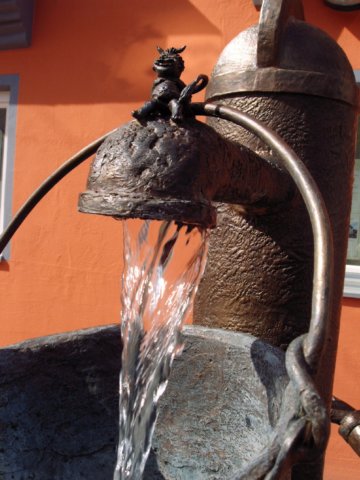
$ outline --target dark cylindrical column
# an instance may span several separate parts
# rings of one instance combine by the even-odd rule
[[[240,34],[224,49],[214,70],[207,92],[207,100],[237,108],[261,120],[279,134],[294,150],[309,168],[324,198],[330,216],[334,239],[334,290],[328,339],[318,375],[318,387],[328,403],[331,397],[347,246],[354,154],[355,125],[357,116],[358,92],[351,67],[341,49],[326,34],[302,21],[301,1],[264,1],[259,24]],[[292,339],[308,330],[310,317],[313,263],[313,240],[309,220],[303,202],[295,191],[293,195],[257,212],[251,206],[251,198],[240,207],[222,204],[218,206],[218,227],[211,233],[208,261],[195,303],[195,323],[204,325],[248,332],[284,349]],[[249,133],[222,120],[212,119],[208,122],[226,139],[244,145],[276,167],[276,159],[266,146]],[[302,466],[292,476],[297,479],[321,479],[321,466],[317,465],[307,471]]]

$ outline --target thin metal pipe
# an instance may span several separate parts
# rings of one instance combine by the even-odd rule
[[[326,207],[321,194],[314,180],[306,167],[296,154],[279,136],[263,123],[233,108],[213,103],[193,103],[192,108],[193,114],[210,116],[227,120],[250,131],[267,144],[275,153],[296,184],[305,203],[311,222],[314,239],[314,259],[313,282],[312,309],[309,330],[304,342],[304,354],[309,367],[315,370],[325,347],[329,324],[329,306],[332,296],[333,247],[331,227]]]
[[[101,144],[111,133],[115,132],[115,129],[100,137],[78,152],[64,163],[43,182],[31,195],[20,208],[15,215],[0,237],[0,255],[23,222],[35,207],[50,190],[69,173],[91,156],[93,155]]]
[[[330,7],[339,10],[349,11],[354,10],[360,9],[360,1],[358,0],[325,0],[325,3]]]

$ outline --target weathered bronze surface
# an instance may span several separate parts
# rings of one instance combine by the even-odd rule
[[[345,415],[340,425],[339,432],[340,434],[345,440],[351,446],[358,456],[360,456],[360,411],[358,410],[349,413]]]
[[[266,25],[261,24],[242,33],[225,48],[213,73],[207,92],[207,101],[217,101],[247,113],[261,120],[275,131],[290,145],[309,168],[321,191],[330,215],[334,239],[335,259],[334,275],[335,285],[325,352],[319,366],[317,383],[324,398],[330,402],[338,334],[338,326],[344,274],[351,195],[355,124],[357,113],[358,93],[351,67],[344,54],[327,35],[288,14],[295,12],[287,11],[288,2],[264,2],[261,19],[268,18],[271,7],[275,16],[270,16],[274,35],[270,35]],[[195,304],[195,323],[250,332],[284,349],[295,336],[308,331],[311,305],[313,258],[313,241],[305,207],[296,193],[280,210],[256,215],[244,205],[241,211],[236,207],[223,204],[218,207],[218,227],[211,232],[208,262]],[[222,120],[213,119],[208,123],[225,138],[241,144],[270,160],[273,154],[253,135]],[[322,478],[321,465],[316,463],[307,467],[299,466],[293,473],[293,479]]]
[[[209,259],[195,304],[195,322],[205,325],[249,332],[282,348],[308,330],[316,302],[312,302],[313,282],[313,234],[304,203],[272,150],[252,134],[221,119],[208,122],[221,136],[185,117],[180,128],[174,128],[171,109],[152,112],[152,108],[147,103],[137,116],[142,124],[130,123],[117,133],[98,154],[93,165],[87,192],[81,196],[80,209],[87,212],[110,214],[119,217],[168,218],[204,226],[214,226],[214,213],[189,215],[187,206],[207,205],[210,210],[212,201],[219,201],[217,226],[210,238]],[[315,480],[322,477],[319,453],[324,449],[328,431],[328,415],[322,410],[322,397],[329,406],[337,342],[339,312],[347,242],[356,112],[358,94],[351,68],[344,54],[326,35],[301,21],[303,14],[300,2],[265,1],[259,25],[240,35],[226,47],[215,68],[207,93],[208,99],[250,114],[272,128],[290,145],[310,169],[324,197],[331,219],[336,252],[334,274],[328,280],[337,279],[333,299],[328,291],[323,298],[330,304],[330,317],[312,327],[312,337],[320,339],[321,349],[317,348],[316,359],[312,358],[310,342],[300,340],[291,347],[289,368],[294,367],[295,391],[289,390],[285,398],[289,413],[297,403],[297,392],[309,388],[310,398],[318,398],[318,426],[313,429],[315,447],[306,454],[315,463],[293,468],[293,479],[311,478]],[[291,452],[281,448],[281,438],[287,444],[305,440],[285,438],[280,435],[275,470],[283,479],[290,467]],[[269,460],[254,464],[241,478],[259,478],[259,468],[270,468]],[[322,62],[318,62],[319,50],[311,57],[306,50],[314,42],[321,47]],[[295,421],[290,414],[280,430]],[[311,402],[302,406],[311,418]],[[307,424],[299,422],[297,436]],[[168,153],[175,162],[169,170]],[[275,443],[268,451],[274,453]],[[312,375],[305,374],[309,367]],[[324,322],[329,326],[323,331]],[[322,344],[325,348],[321,359]]]
[[[274,206],[278,210],[282,201],[287,200],[293,193],[293,188],[287,175],[272,162],[266,162],[248,149],[225,140],[212,129],[203,123],[187,118],[179,125],[173,123],[167,118],[157,118],[141,124],[135,120],[126,124],[109,136],[98,151],[91,168],[86,192],[80,195],[79,210],[83,212],[109,215],[119,218],[140,218],[167,219],[208,227],[216,226],[216,210],[211,202],[220,200],[232,203],[250,203],[249,208],[261,212]]]
[[[192,95],[204,89],[209,81],[207,75],[199,75],[196,80],[186,86],[180,77],[184,69],[184,62],[180,55],[186,48],[185,46],[179,49],[171,48],[164,50],[157,46],[160,57],[153,63],[153,69],[157,74],[158,78],[153,82],[152,95],[151,100],[147,102],[139,109],[132,112],[133,117],[141,121],[158,117],[169,117],[177,123],[181,122],[187,117],[192,117],[192,113],[189,107]]]
[[[263,469],[264,473],[271,469],[272,473],[285,477],[291,465],[300,460],[298,452],[295,459],[290,447],[300,441],[305,444],[311,440],[304,437],[305,431],[312,438],[313,446],[311,450],[301,449],[301,459],[310,457],[315,459],[324,449],[329,431],[329,419],[322,399],[308,371],[316,371],[324,345],[328,340],[327,322],[328,318],[328,306],[331,299],[332,246],[329,221],[321,196],[313,180],[294,152],[287,146],[281,138],[253,118],[234,109],[210,104],[193,104],[194,113],[215,115],[245,127],[265,141],[277,155],[277,162],[290,173],[305,200],[313,229],[315,252],[318,259],[313,275],[314,279],[314,290],[312,296],[312,312],[309,333],[304,339],[300,337],[289,346],[287,353],[288,369],[291,382],[284,396],[285,409],[272,444],[265,453],[267,460],[256,461],[245,473],[239,474],[241,479],[260,478],[259,468]],[[294,427],[297,433],[296,439],[291,437]],[[304,416],[298,413],[303,408]],[[118,212],[122,212],[120,204]],[[307,427],[308,421],[312,427]],[[138,188],[135,182],[134,189]]]
[[[324,384],[320,379],[314,380],[327,344],[331,338],[332,330],[329,324],[329,310],[332,298],[333,260],[332,235],[330,223],[324,202],[316,184],[307,169],[294,152],[279,136],[259,121],[236,109],[216,104],[196,104],[192,107],[199,114],[208,114],[246,128],[267,144],[277,156],[278,161],[289,173],[297,186],[306,206],[311,223],[314,240],[314,256],[316,260],[313,271],[313,284],[311,314],[308,333],[294,339],[286,350],[286,364],[290,381],[283,398],[283,412],[279,420],[276,435],[261,457],[250,465],[246,472],[235,478],[239,480],[258,479],[267,473],[267,478],[284,478],[294,464],[308,462],[312,459],[319,459],[324,451],[330,431],[330,420],[324,399],[318,390],[323,391]],[[316,464],[316,476],[321,475]],[[302,471],[302,477],[306,472]]]
[[[349,11],[356,10],[360,9],[360,1],[356,0],[324,0],[325,2],[328,6],[337,10]]]
[[[259,24],[251,27],[238,35],[223,50],[214,69],[207,91],[207,98],[213,100],[245,93],[298,93],[338,100],[357,106],[359,102],[359,92],[355,82],[351,65],[341,48],[323,31],[303,21],[304,17],[301,0],[265,0],[262,7]]]
[[[224,158],[226,154],[218,144],[223,144],[222,139],[209,127],[196,121],[189,121],[179,127],[168,120],[156,119],[142,125],[136,121],[126,124],[107,139],[99,150],[93,163],[88,183],[88,191],[80,196],[79,209],[84,212],[105,214],[120,218],[134,217],[177,220],[186,223],[207,226],[215,226],[215,210],[210,201],[215,188],[214,178],[208,175],[208,171],[215,162],[215,154],[219,151]],[[203,149],[203,144],[208,145],[208,150]]]
[[[334,398],[332,402],[331,415],[331,421],[341,426],[339,428],[339,433],[344,439],[353,449],[357,454],[360,458],[360,410],[356,410],[344,401]]]

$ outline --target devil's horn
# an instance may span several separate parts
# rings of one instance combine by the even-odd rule
[[[175,49],[176,53],[180,54],[181,53],[186,49],[186,45],[183,46],[178,49]]]
[[[164,54],[164,51],[161,47],[157,46],[157,48],[156,46],[157,50],[161,55]]]

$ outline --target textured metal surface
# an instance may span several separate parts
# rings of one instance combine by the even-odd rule
[[[269,92],[306,94],[339,100],[359,106],[359,92],[355,82],[352,68],[342,49],[324,32],[313,26],[301,21],[302,13],[301,2],[289,0],[265,0],[262,7],[259,25],[255,25],[242,32],[227,45],[220,56],[214,70],[207,91],[207,98],[212,99],[247,92]]]
[[[310,225],[302,202],[296,194],[280,212],[256,216],[224,205],[218,209],[218,226],[210,236],[208,263],[195,302],[195,321],[202,324],[250,332],[279,346],[285,347],[296,336],[308,330],[311,309],[312,281],[312,254],[313,246]],[[340,102],[329,103],[324,99],[314,97],[267,94],[227,99],[224,103],[247,112],[264,121],[282,136],[307,164],[323,195],[330,215],[336,252],[334,273],[335,285],[325,352],[318,368],[317,385],[326,402],[330,402],[332,382],[337,344],[340,307],[346,255],[352,171],[354,154],[354,126],[357,112]],[[249,134],[221,120],[211,121],[212,126],[227,138],[236,139],[264,156],[272,156],[261,143]],[[317,463],[311,467],[299,468],[293,479],[306,479],[305,469],[309,471],[310,478],[316,479],[321,478],[321,467]]]
[[[321,479],[321,454],[326,446],[329,424],[327,405],[330,399],[337,341],[339,312],[347,241],[357,90],[347,60],[327,37],[303,23],[290,19],[289,2],[272,2],[278,10],[269,11],[271,2],[265,2],[262,17],[269,28],[252,28],[229,45],[215,70],[208,94],[267,123],[288,142],[308,166],[322,192],[331,217],[336,252],[334,276],[328,271],[319,269],[324,255],[316,239],[314,264],[312,233],[303,202],[284,173],[274,152],[251,134],[216,119],[211,123],[226,141],[204,125],[188,120],[178,128],[166,118],[126,125],[107,140],[95,159],[89,181],[89,191],[81,196],[80,208],[84,211],[121,217],[164,218],[213,227],[215,220],[211,199],[236,204],[229,207],[219,206],[220,222],[211,239],[209,263],[200,290],[194,317],[200,323],[251,332],[281,347],[289,346],[286,355],[290,384],[285,393],[280,422],[269,445],[270,437],[258,429],[257,447],[265,438],[264,452],[247,467],[234,463],[236,452],[229,447],[229,458],[222,463],[201,463],[210,444],[203,449],[191,448],[199,455],[191,464],[187,450],[185,465],[180,461],[178,451],[188,447],[189,430],[181,447],[166,453],[164,463],[161,455],[152,459],[158,471],[153,478],[204,478],[204,472],[211,478],[222,478],[234,466],[236,479],[285,478],[294,463],[308,461],[308,466],[300,465],[293,470],[292,479]],[[231,425],[220,423],[217,431],[221,444],[224,437],[233,445]],[[337,279],[329,317],[321,306],[330,303],[331,294],[322,281]],[[323,50],[320,63],[307,53],[316,40]],[[351,418],[346,437],[357,443],[358,427]],[[189,391],[176,380],[174,399],[184,394],[188,403]],[[243,61],[238,61],[236,49],[246,41],[250,44]],[[199,393],[189,416],[191,427],[199,409]],[[163,444],[179,444],[165,431]],[[182,418],[174,433],[185,426],[182,407],[177,414]],[[315,201],[306,205],[314,217],[318,206]],[[258,399],[255,379],[248,374]],[[232,119],[223,107],[223,118]],[[178,465],[186,476],[178,477]],[[315,283],[310,282],[315,264]],[[212,353],[218,349],[208,340]],[[310,329],[309,335],[295,338]],[[203,437],[208,438],[207,422]],[[252,90],[243,95],[244,86]],[[218,364],[225,355],[222,349]],[[208,112],[217,107],[207,105]],[[253,453],[255,447],[246,440]],[[171,417],[165,422],[167,431]],[[218,455],[218,446],[212,452]],[[315,232],[319,222],[315,219]]]
[[[325,0],[325,3],[329,6],[335,9],[348,11],[360,9],[360,2],[357,0]]]
[[[1,479],[7,480],[40,479],[69,480],[85,478],[104,480],[112,478],[117,440],[118,404],[118,376],[120,365],[120,341],[118,327],[110,326],[37,339],[0,350],[1,389],[0,394],[1,445],[0,460]],[[282,395],[288,381],[282,352],[248,335],[189,326],[184,333],[185,346],[182,356],[175,360],[167,391],[160,403],[158,423],[153,448],[144,478],[156,480],[186,480],[225,479],[258,455],[262,448],[270,442],[280,412]]]
[[[311,299],[312,306],[309,329],[305,342],[305,357],[311,371],[316,371],[319,359],[322,355],[324,346],[327,341],[328,329],[329,308],[332,299],[333,269],[333,242],[330,222],[325,204],[317,185],[304,164],[282,138],[262,123],[250,116],[235,109],[219,105],[207,103],[209,104],[194,104],[194,111],[200,114],[205,114],[231,122],[238,126],[244,127],[271,148],[273,152],[277,157],[279,163],[291,176],[304,202],[311,224],[314,247],[313,288]]]
[[[333,404],[334,410],[332,410],[332,417],[335,416],[334,422],[340,425],[339,429],[339,433],[344,439],[352,448],[360,458],[360,410],[356,410],[351,407],[343,402],[336,400]]]
[[[246,204],[241,212],[236,207],[221,205],[218,210],[218,227],[211,234],[208,262],[196,301],[195,319],[211,326],[216,321],[218,326],[249,331],[278,345],[286,346],[292,338],[308,330],[312,287],[312,235],[306,211],[297,194],[292,199],[278,212],[255,216],[246,213]],[[309,103],[307,97],[273,96],[234,99],[224,102],[255,116],[271,126],[299,153],[315,176],[333,220],[336,247],[336,279],[342,278],[347,240],[347,226],[350,203],[352,160],[353,141],[355,112],[348,112],[345,105],[335,102],[333,126],[324,113],[326,102],[322,99]],[[250,134],[222,120],[211,120],[212,125],[225,136],[233,140],[238,136],[246,145],[265,156],[271,156],[264,146]],[[332,131],[341,132],[341,142],[320,129],[324,120]],[[341,282],[337,282],[336,293],[338,301],[341,294]],[[319,155],[322,148],[326,165],[321,165]],[[320,136],[312,137],[317,128]],[[341,208],[339,203],[340,199],[343,203]],[[321,142],[325,136],[327,141]]]
[[[226,152],[220,147],[223,143],[221,138],[207,126],[196,121],[189,121],[178,127],[167,120],[158,119],[142,125],[136,121],[124,125],[108,138],[99,150],[92,165],[86,192],[80,195],[79,210],[88,213],[96,213],[126,218],[133,217],[177,220],[185,223],[212,226],[215,222],[215,210],[209,200],[215,187],[214,178],[208,177],[207,173],[216,153],[225,156]]]
[[[212,129],[200,122],[193,120],[184,121],[181,125],[176,125],[167,119],[158,118],[141,124],[135,120],[121,127],[105,141],[99,150],[91,168],[86,192],[80,195],[79,210],[86,213],[93,213],[123,218],[133,217],[176,220],[180,222],[210,227],[214,226],[216,221],[216,211],[211,201],[221,199],[228,202],[248,202],[251,209],[257,211],[268,210],[274,203],[279,209],[279,203],[291,195],[292,189],[286,176],[280,169],[270,162],[264,168],[264,160],[247,149],[224,140]]]
[[[254,462],[246,472],[235,477],[239,479],[261,478],[266,473],[266,480],[285,477],[293,465],[303,461],[317,460],[325,450],[330,431],[330,420],[322,394],[326,399],[326,391],[324,385],[320,385],[322,396],[318,391],[314,376],[318,369],[320,360],[327,351],[326,345],[332,341],[332,327],[329,323],[332,294],[333,257],[331,227],[325,205],[317,186],[305,166],[296,155],[279,136],[267,128],[264,124],[237,110],[220,105],[208,104],[195,104],[193,108],[199,114],[207,114],[229,121],[250,131],[267,144],[277,156],[279,163],[289,172],[303,199],[310,219],[314,238],[314,258],[312,304],[309,331],[306,335],[301,336],[292,341],[286,352],[286,365],[290,380],[289,386],[284,395],[285,408],[276,431],[276,435],[271,444],[266,450],[268,454]]]
[[[191,111],[189,107],[192,95],[200,91],[205,88],[208,82],[208,77],[205,75],[199,75],[196,80],[187,85],[179,78],[184,70],[184,62],[180,54],[185,50],[186,45],[179,49],[173,47],[165,50],[157,46],[160,57],[153,62],[153,69],[157,75],[156,79],[153,83],[151,94],[151,99],[138,109],[132,112],[133,117],[137,119],[141,122],[158,117],[167,117],[176,123],[181,123],[187,118],[192,116]]]
[[[257,55],[256,61],[258,69],[277,65],[281,47],[283,42],[282,36],[287,25],[287,19],[291,17],[300,20],[304,20],[304,15],[303,6],[301,0],[273,0],[269,1],[265,0],[262,5],[258,28]]]
[[[354,138],[358,92],[351,67],[342,51],[328,36],[301,21],[285,17],[280,40],[276,45],[279,53],[273,57],[276,65],[258,68],[257,61],[259,27],[255,26],[235,38],[224,50],[215,68],[207,92],[208,101],[218,100],[224,104],[250,114],[272,128],[290,145],[309,168],[324,198],[330,216],[336,254],[334,271],[335,287],[328,323],[329,327],[324,353],[315,375],[315,384],[326,403],[330,402],[338,334],[339,314],[346,255],[354,149]],[[301,199],[296,194],[277,212],[267,212],[263,215],[255,215],[244,206],[242,210],[232,206],[220,205],[218,209],[218,227],[211,233],[208,262],[195,304],[195,319],[197,323],[247,331],[284,348],[298,335],[308,331],[311,307],[313,256],[313,244],[309,222]],[[274,155],[254,136],[222,120],[210,120],[210,124],[225,138],[246,146],[270,161]],[[293,470],[293,479],[322,479],[321,461],[316,460],[308,465],[301,464]],[[286,469],[287,457],[291,457],[291,452],[280,452],[276,460]],[[272,6],[270,2],[264,2],[264,7]],[[300,424],[296,435],[301,434]]]

